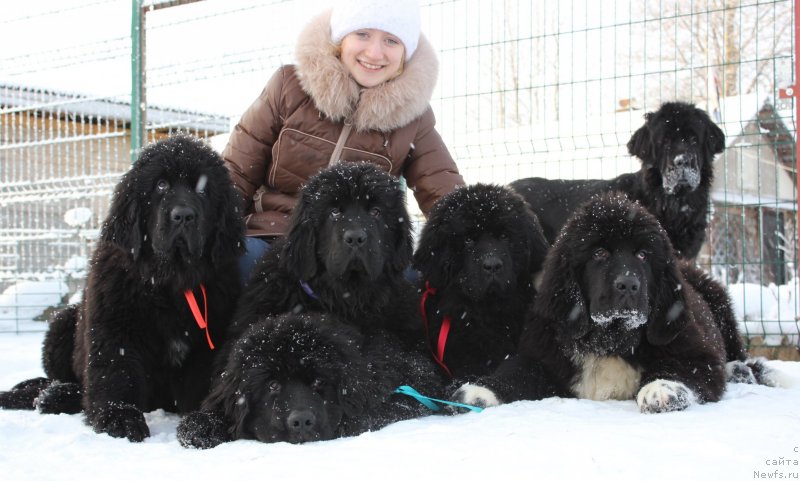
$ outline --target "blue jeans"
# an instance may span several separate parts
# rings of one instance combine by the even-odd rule
[[[405,279],[413,285],[416,286],[419,284],[421,275],[419,271],[415,270],[410,264],[404,271],[404,275]]]
[[[253,270],[262,256],[271,249],[271,245],[267,240],[257,237],[245,237],[245,253],[239,257],[240,284],[243,288],[247,283]],[[409,266],[404,271],[404,276],[412,285],[418,285],[420,274],[413,267]]]
[[[262,256],[271,249],[271,244],[266,240],[262,238],[249,236],[245,238],[245,253],[239,257],[239,263],[240,283],[243,288],[246,285],[255,267]]]

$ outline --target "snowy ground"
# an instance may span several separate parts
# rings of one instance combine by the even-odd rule
[[[782,372],[783,389],[731,384],[722,402],[692,407],[683,413],[641,415],[633,402],[599,402],[554,398],[536,402],[521,402],[448,418],[435,416],[398,423],[383,430],[351,438],[300,445],[282,443],[269,445],[251,441],[238,441],[204,451],[182,449],[175,437],[178,416],[157,411],[146,416],[153,436],[140,445],[96,434],[83,424],[81,415],[42,415],[25,411],[0,411],[0,478],[13,481],[34,480],[213,480],[260,479],[277,481],[315,479],[498,480],[604,479],[691,480],[800,479],[800,363],[772,361],[769,365]],[[0,391],[24,379],[42,374],[39,358],[42,333],[0,335]]]

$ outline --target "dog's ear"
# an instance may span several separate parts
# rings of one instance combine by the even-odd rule
[[[527,232],[525,233],[529,243],[528,272],[532,274],[541,270],[546,255],[550,247],[549,243],[544,235],[543,230],[536,214],[526,203],[523,216],[525,217],[524,222]]]
[[[136,176],[129,172],[123,178],[116,189],[107,220],[103,227],[101,238],[105,242],[114,244],[122,249],[131,253],[134,259],[138,259],[144,242],[144,233],[146,229],[141,225],[147,221],[145,217],[147,211],[137,194],[140,187],[136,180]]]
[[[244,212],[243,205],[243,200],[231,183],[226,185],[224,191],[219,194],[215,193],[211,195],[220,195],[221,199],[215,203],[216,210],[214,220],[216,224],[211,254],[213,263],[217,263],[236,258],[244,252],[244,232],[245,228],[242,213]],[[228,176],[227,170],[222,166],[219,175],[224,175],[227,182]]]
[[[646,162],[646,159],[650,158],[651,156],[652,143],[650,131],[648,125],[652,117],[652,112],[645,115],[646,123],[637,130],[632,136],[627,144],[627,148],[630,155],[638,157],[642,162]]]
[[[281,257],[281,262],[289,274],[300,280],[308,280],[316,275],[318,269],[317,246],[317,239],[318,231],[316,223],[311,214],[313,207],[309,205],[310,201],[302,195],[295,208],[284,248],[284,253]]]
[[[203,401],[201,407],[202,411],[222,412],[227,422],[231,423],[228,430],[233,439],[241,438],[246,426],[245,422],[249,414],[252,403],[242,375],[243,369],[235,363],[232,354],[224,372],[214,380],[209,393]]]
[[[226,406],[230,406],[230,414],[225,413],[232,423],[229,432],[234,439],[248,438],[250,430],[247,423],[250,415],[252,402],[251,397],[252,393],[246,391],[240,392],[234,391],[229,401]]]
[[[545,259],[543,279],[534,304],[533,315],[538,316],[552,320],[555,333],[562,342],[566,342],[582,337],[591,328],[591,320],[588,313],[583,290],[577,273],[569,258],[576,254],[569,251],[567,244],[561,241],[554,247]]]
[[[705,145],[708,150],[709,157],[713,159],[713,155],[718,154],[723,152],[725,148],[725,133],[706,115],[708,123],[707,137]]]
[[[416,270],[420,271],[422,280],[429,282],[434,288],[449,285],[454,275],[455,267],[455,257],[452,252],[453,246],[450,244],[459,242],[459,240],[446,235],[451,229],[442,228],[444,222],[435,212],[425,224],[417,248],[413,255],[413,265]]]
[[[378,384],[369,374],[366,363],[353,360],[342,367],[338,395],[339,403],[345,416],[352,418],[363,416],[365,412],[372,412],[383,397],[388,397],[390,393],[384,393],[378,392]]]
[[[686,326],[689,321],[690,313],[686,304],[685,287],[683,280],[675,260],[671,259],[666,266],[652,294],[654,301],[653,309],[648,320],[646,333],[648,342],[654,345],[665,345],[673,341]]]
[[[391,266],[394,272],[402,272],[411,264],[413,252],[413,239],[410,218],[398,220],[393,220],[393,222],[398,222],[398,227],[396,231],[396,238],[395,247],[391,261]]]

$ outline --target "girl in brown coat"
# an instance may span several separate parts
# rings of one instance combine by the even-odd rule
[[[435,120],[429,103],[436,81],[438,65],[434,51],[420,31],[420,14],[416,0],[353,0],[339,3],[335,8],[312,19],[301,34],[296,47],[297,64],[279,67],[257,100],[246,111],[232,133],[223,155],[235,184],[246,200],[247,244],[248,255],[242,259],[242,272],[245,279],[255,262],[267,248],[269,238],[285,234],[289,216],[303,184],[321,169],[340,161],[369,161],[395,176],[403,176],[412,190],[423,214],[427,214],[436,200],[464,183],[455,163],[434,126]]]

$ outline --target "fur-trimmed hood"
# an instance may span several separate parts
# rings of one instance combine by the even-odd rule
[[[313,18],[301,33],[297,43],[295,55],[297,60],[296,71],[303,89],[313,100],[317,109],[335,121],[350,119],[356,131],[376,130],[386,132],[405,126],[420,116],[427,110],[438,75],[438,63],[435,52],[425,37],[421,34],[418,46],[413,56],[405,63],[403,72],[397,77],[373,88],[363,88],[350,76],[346,67],[337,56],[337,49],[330,39],[330,10]]]

